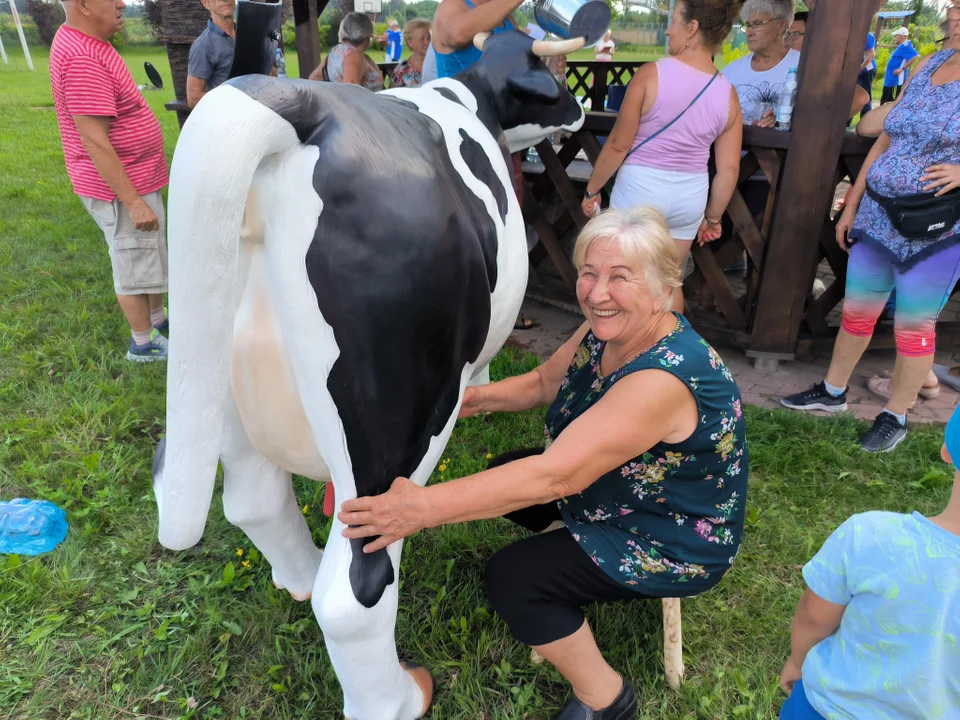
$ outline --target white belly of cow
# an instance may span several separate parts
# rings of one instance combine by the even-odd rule
[[[249,269],[235,319],[232,365],[232,383],[235,397],[244,428],[253,446],[274,464],[293,473],[321,481],[330,480],[328,468],[320,454],[304,410],[291,364],[284,344],[271,293],[263,244],[244,242],[240,251],[248,256]]]

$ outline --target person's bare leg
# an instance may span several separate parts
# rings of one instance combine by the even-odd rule
[[[116,295],[117,299],[130,327],[133,332],[146,332],[152,330],[152,325],[150,319],[150,304],[147,295]]]
[[[934,356],[932,354],[918,357],[904,356],[898,353],[892,381],[890,397],[885,408],[896,414],[905,414],[926,380],[931,375]]]
[[[567,637],[548,644],[532,647],[536,652],[553,665],[571,685],[577,698],[585,704],[596,710],[604,709],[614,703],[623,686],[623,679],[604,659],[597,645],[587,622],[585,621],[578,631]]]
[[[164,305],[165,294],[152,294],[147,296],[148,298],[150,311],[155,311],[161,309]]]
[[[826,382],[834,387],[843,388],[847,387],[850,378],[862,355],[867,348],[872,336],[859,336],[853,335],[841,328],[838,333],[826,378]]]
[[[677,252],[677,257],[682,269],[689,253],[693,241],[675,240],[674,241]],[[673,303],[672,310],[678,313],[682,314],[684,310],[684,300],[682,287],[678,288],[674,288],[672,292]]]

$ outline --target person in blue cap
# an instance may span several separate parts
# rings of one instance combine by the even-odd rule
[[[947,424],[941,458],[955,470],[951,499],[943,513],[929,518],[917,513],[869,512],[852,516],[829,537],[817,555],[802,570],[807,586],[793,620],[790,657],[781,671],[781,687],[790,695],[781,710],[780,720],[800,720],[808,718],[897,718],[901,720],[960,717],[960,489],[960,408]]]

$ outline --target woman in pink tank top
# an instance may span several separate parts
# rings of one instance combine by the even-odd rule
[[[675,242],[679,259],[684,262],[694,239],[703,245],[720,237],[720,221],[736,187],[741,152],[742,118],[736,91],[713,64],[712,55],[729,33],[740,8],[741,0],[679,0],[667,31],[669,56],[659,61],[642,66],[632,78],[614,128],[604,146],[586,188],[582,209],[589,216],[599,211],[601,189],[616,173],[616,179],[609,206],[624,209],[648,204],[663,214]],[[711,145],[714,149],[717,171],[713,181],[709,183],[708,166]],[[683,311],[682,290],[674,290],[673,309]],[[632,148],[645,141],[644,145],[631,154]]]

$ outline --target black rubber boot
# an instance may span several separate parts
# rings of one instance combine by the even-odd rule
[[[556,720],[636,720],[637,714],[637,699],[635,691],[625,679],[621,691],[612,704],[600,710],[595,710],[585,705],[574,695],[557,717]]]

